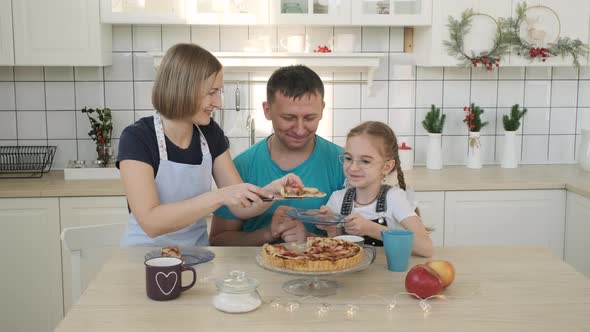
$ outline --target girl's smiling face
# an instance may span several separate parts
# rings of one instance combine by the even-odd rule
[[[394,166],[395,162],[392,160],[385,159],[382,149],[383,143],[381,138],[374,137],[364,134],[356,136],[350,137],[345,144],[345,152],[342,158],[344,172],[350,184],[357,188],[364,188],[380,186],[384,176],[391,172]]]

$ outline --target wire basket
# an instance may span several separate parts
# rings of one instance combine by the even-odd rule
[[[55,146],[0,146],[0,178],[40,178],[45,173],[50,172],[57,147]]]

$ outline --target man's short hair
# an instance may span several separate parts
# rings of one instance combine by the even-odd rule
[[[282,67],[273,72],[267,83],[267,102],[271,104],[274,100],[277,92],[289,98],[298,99],[309,93],[320,95],[323,101],[324,95],[324,85],[319,75],[309,68],[303,65],[295,65],[291,66]]]

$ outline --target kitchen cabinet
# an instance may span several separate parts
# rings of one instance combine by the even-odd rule
[[[427,26],[431,24],[432,16],[432,0],[360,0],[352,2],[352,24],[368,26],[373,25],[396,26]]]
[[[584,43],[589,43],[590,9],[590,1],[584,0],[569,1],[551,0],[545,0],[541,1],[535,0],[513,0],[512,9],[512,13],[516,13],[516,6],[522,2],[526,2],[528,8],[527,13],[527,20],[522,23],[520,37],[532,44],[538,43],[537,47],[547,47],[547,44],[555,42],[558,37],[568,37],[572,39],[579,39]],[[537,60],[531,61],[524,57],[511,52],[510,59],[510,66],[572,66],[572,56],[562,57],[557,56],[553,57],[548,57],[545,62]],[[587,59],[580,59],[581,65],[586,65]]]
[[[416,192],[415,198],[418,203],[422,221],[424,225],[433,229],[430,235],[435,246],[444,246],[444,215],[445,193],[441,191],[436,192]]]
[[[590,241],[588,241],[588,234],[590,234],[590,199],[584,197],[572,192],[568,191],[567,196],[565,230],[565,251],[564,258],[567,263],[571,265],[586,276],[590,277]]]
[[[187,5],[187,19],[189,24],[202,25],[265,25],[269,24],[269,5],[268,0],[226,0],[222,1],[218,0],[191,0]]]
[[[86,226],[117,223],[127,223],[128,218],[127,202],[125,196],[116,196],[114,197],[63,197],[59,198],[60,208],[61,232],[64,228],[79,226]],[[81,258],[80,263],[82,290],[86,288],[88,284],[100,269],[105,260],[110,257],[111,249],[87,249]],[[62,248],[61,256],[63,273],[64,313],[68,311],[71,306],[71,277],[70,273],[71,269],[69,252]]]
[[[186,24],[186,0],[100,0],[100,19],[102,23],[129,24]]]
[[[414,51],[417,66],[455,66],[462,65],[462,62],[449,55],[443,44],[444,40],[449,40],[448,17],[452,16],[456,19],[460,19],[461,15],[466,9],[471,8],[476,12],[487,14],[494,18],[512,16],[512,0],[481,1],[469,0],[437,0],[432,3],[432,19],[431,26],[424,27],[418,26],[414,28]],[[470,54],[472,50],[478,55],[480,51],[492,49],[496,25],[490,17],[485,15],[478,15],[473,17],[471,31],[464,36],[465,53]],[[507,62],[501,62],[501,66]]]
[[[446,192],[445,199],[445,211],[444,240],[445,246],[480,245],[517,245],[542,246],[548,248],[558,257],[563,258],[564,240],[565,200],[565,190],[512,190],[510,191],[468,191]]]
[[[2,198],[0,202],[0,225],[3,229],[0,233],[0,247],[3,259],[0,277],[0,283],[2,287],[2,295],[0,299],[0,322],[1,330],[14,332],[23,331],[52,331],[61,319],[63,315],[62,304],[61,268],[59,230],[59,206],[57,198]]]
[[[14,65],[13,39],[12,22],[12,17],[11,0],[0,0],[0,66],[7,66]]]
[[[14,38],[15,65],[20,66],[36,65],[49,66],[104,66],[111,65],[112,35],[111,25],[105,24],[100,24],[99,0],[21,0],[12,2],[12,11]]]
[[[351,4],[352,0],[270,0],[270,23],[276,25],[351,25]]]

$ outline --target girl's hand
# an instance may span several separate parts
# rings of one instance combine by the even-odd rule
[[[360,236],[364,236],[368,235],[368,227],[373,222],[369,220],[364,218],[358,213],[353,213],[345,217],[344,229],[347,234]]]
[[[342,235],[342,227],[338,225],[316,225],[317,228],[326,231],[328,237],[332,237],[340,235]],[[320,213],[324,214],[328,213],[332,213],[330,209],[326,206],[322,205],[319,210],[320,210]]]
[[[300,178],[296,174],[290,173],[274,181],[273,181],[263,188],[272,193],[280,193],[283,187],[294,187],[303,188],[304,186]]]
[[[223,205],[226,205],[230,210],[235,209],[239,209],[252,207],[255,204],[264,204],[260,197],[273,197],[265,190],[252,184],[246,183],[241,183],[239,184],[233,185],[218,189],[218,191],[221,195],[223,201]]]

